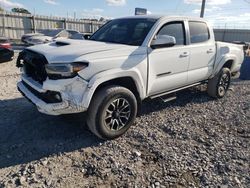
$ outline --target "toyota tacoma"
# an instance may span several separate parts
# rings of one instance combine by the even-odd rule
[[[114,139],[125,133],[134,122],[142,100],[149,98],[162,98],[165,103],[175,98],[174,94],[181,90],[201,84],[208,84],[208,93],[211,97],[218,98],[224,97],[230,85],[231,77],[239,71],[244,58],[243,46],[215,41],[214,32],[207,22],[199,18],[156,16],[134,16],[123,18],[115,19],[105,24],[86,41],[64,40],[30,47],[21,52],[17,61],[17,67],[20,67],[22,73],[21,80],[18,84],[19,91],[34,104],[41,113],[52,115],[60,115],[87,112],[86,120],[89,128],[95,135],[103,139]]]

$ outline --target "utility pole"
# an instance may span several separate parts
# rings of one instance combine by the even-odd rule
[[[200,17],[203,18],[204,17],[205,9],[206,0],[202,0],[201,10]]]
[[[74,13],[74,20],[76,20],[76,10]]]

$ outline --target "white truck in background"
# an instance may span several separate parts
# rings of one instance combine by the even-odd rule
[[[161,97],[165,102],[173,99],[173,94],[183,89],[205,83],[208,83],[208,94],[216,99],[224,97],[229,87],[232,75],[239,71],[244,58],[243,46],[219,42],[215,42],[213,30],[206,21],[202,19],[183,17],[151,16],[136,16],[112,20],[103,26],[87,40],[79,42],[68,40],[61,41],[30,47],[21,52],[17,61],[17,66],[21,68],[22,76],[18,86],[19,91],[28,99],[35,104],[40,112],[52,115],[59,115],[83,112],[87,112],[87,123],[90,129],[94,134],[103,139],[114,139],[125,133],[133,123],[136,117],[140,104],[144,99]]]

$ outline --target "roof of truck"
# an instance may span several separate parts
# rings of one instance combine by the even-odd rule
[[[158,15],[136,15],[138,16],[133,16],[123,17],[119,19],[133,19],[140,18],[144,19],[142,18],[147,19],[165,19],[163,18],[169,19],[173,19],[177,20],[175,19],[188,20],[202,21],[206,21],[202,18],[195,17],[179,16],[174,16]]]

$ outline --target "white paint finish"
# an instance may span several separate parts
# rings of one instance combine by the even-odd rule
[[[53,104],[48,104],[38,98],[25,87],[22,82],[19,82],[17,85],[20,90],[24,93],[25,93],[26,97],[27,97],[35,104],[36,104],[38,110],[42,113],[50,115],[57,115],[70,113],[74,113],[74,111],[72,110],[66,110],[69,109],[69,104],[65,101],[61,103]]]
[[[153,95],[162,92],[180,87],[186,85],[187,81],[187,75],[189,59],[189,47],[185,46],[178,47],[177,45],[177,47],[157,49],[153,50],[150,49],[148,56],[149,60],[149,72],[148,91],[148,95]],[[184,57],[185,53],[187,55]]]
[[[188,71],[188,84],[191,84],[200,81],[207,80],[211,74],[212,73],[216,55],[216,45],[215,43],[213,29],[207,23],[207,25],[209,29],[209,36],[210,36],[209,40],[204,42],[193,44],[190,43],[189,47],[190,49],[190,59]]]
[[[143,75],[145,74],[144,69],[146,72],[147,52],[145,47],[140,47],[128,46],[125,48],[119,48],[114,50],[97,52],[98,53],[93,53],[82,56],[76,59],[76,61],[84,61],[85,58],[89,62],[90,62],[88,67],[80,72],[79,75],[84,78],[84,79],[89,80],[95,75],[104,71],[115,69],[119,68],[125,71],[133,68],[137,69],[141,69],[141,71]],[[141,65],[144,64],[146,65]],[[146,74],[145,77],[146,79]]]
[[[235,72],[239,71],[244,59],[244,57],[243,46],[239,45],[226,43],[222,42],[216,42],[217,52],[216,59],[213,72],[211,76],[209,77],[211,77],[217,74],[221,69],[225,63],[225,62],[232,61],[233,61],[233,66],[232,64],[231,72]]]
[[[86,93],[88,82],[85,81],[79,77],[76,77],[71,79],[57,80],[46,80],[43,85],[43,89],[52,91],[56,91],[61,93],[63,103],[64,102],[66,102],[70,105],[64,110],[67,110],[68,112],[69,109],[75,112],[81,112],[85,109],[82,104],[83,104],[83,100],[84,96]]]
[[[161,26],[171,21],[186,21],[190,19],[186,17],[158,17],[159,19],[146,38],[141,47],[91,41],[80,41],[66,40],[62,41],[69,44],[65,46],[60,46],[53,43],[31,47],[29,49],[44,55],[49,63],[89,62],[89,66],[85,69],[79,72],[79,76],[72,79],[57,80],[55,81],[47,79],[43,84],[42,90],[49,90],[61,92],[63,98],[63,102],[59,104],[45,104],[37,98],[19,83],[18,86],[38,107],[39,111],[49,114],[55,115],[80,112],[86,111],[98,86],[103,83],[114,79],[126,77],[132,78],[135,83],[140,96],[142,100],[150,96],[171,90],[210,78],[214,76],[228,60],[233,60],[233,71],[238,71],[243,60],[243,52],[242,47],[226,43],[215,43],[214,38],[212,33],[210,41],[202,44],[178,46],[153,50],[150,47],[151,41]],[[191,20],[198,21],[202,19],[191,18]],[[214,53],[206,53],[211,49]],[[147,17],[151,19],[157,17]],[[171,74],[163,74],[169,72]]]
[[[83,41],[79,43],[79,42],[72,40],[66,40],[66,41],[69,45],[62,46],[58,45],[57,46],[55,42],[47,44],[39,45],[38,45],[28,48],[29,49],[42,54],[46,57],[49,63],[63,63],[79,61],[89,61],[93,59],[99,59],[116,57],[120,57],[124,56],[125,58],[135,51],[136,54],[136,50],[139,47],[117,44],[100,42],[92,41]],[[88,59],[87,56],[91,57],[93,58]],[[94,54],[94,57],[89,55]]]
[[[203,68],[199,68],[191,71],[188,71],[188,84],[191,84],[202,81],[207,80],[211,74],[211,73],[213,70],[213,68],[211,67],[201,67]]]
[[[202,43],[189,46],[190,50],[190,59],[188,71],[188,84],[190,84],[194,83],[198,81],[206,80],[211,75],[215,61],[216,51],[215,42],[211,40],[208,42]]]
[[[40,85],[41,90],[45,92],[48,91],[56,91],[61,93],[62,101],[61,103],[53,104],[46,104],[45,102],[38,98],[33,94],[24,86],[22,82],[18,82],[18,87],[25,95],[27,97],[35,104],[40,112],[47,114],[56,115],[82,112],[86,110],[83,106],[83,99],[85,92],[87,89],[87,85],[88,83],[82,79],[78,77],[76,77],[71,79],[57,80],[51,80],[47,79],[43,84],[43,86]],[[26,80],[24,76],[22,76],[22,80],[27,84],[33,88],[34,88],[38,87],[36,83],[34,82],[26,82],[27,78]]]
[[[22,80],[29,85],[34,89],[39,92],[41,93],[45,93],[47,91],[43,89],[41,84],[40,84],[34,80],[29,77],[28,77],[24,74],[22,74]]]
[[[145,70],[144,68],[145,71],[141,71],[144,69],[140,69],[134,68],[128,70],[120,69],[113,69],[106,71],[100,73],[96,75],[90,80],[88,85],[88,89],[84,95],[84,97],[83,104],[84,108],[88,108],[89,105],[91,101],[93,95],[97,87],[101,84],[107,81],[112,80],[118,78],[128,77],[132,78],[135,83],[140,96],[141,100],[145,99],[147,97],[146,92],[146,83],[147,79],[146,79],[144,74],[146,73],[146,62],[142,64],[140,64],[140,66],[144,66]]]

